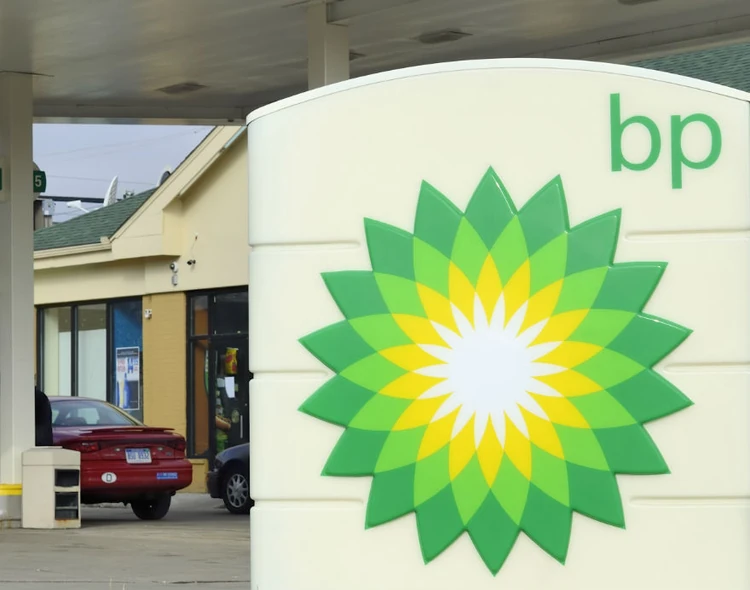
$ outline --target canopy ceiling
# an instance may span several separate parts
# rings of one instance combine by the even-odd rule
[[[35,73],[35,112],[38,121],[90,121],[105,122],[142,120],[207,123],[243,122],[248,111],[306,88],[307,33],[305,0],[65,0],[2,0],[0,7],[0,70]],[[335,0],[329,6],[330,20],[349,26],[352,77],[417,64],[459,59],[532,56],[592,59],[627,62],[716,45],[738,44],[750,38],[750,2],[744,0],[635,0]],[[660,67],[652,58],[648,67]]]

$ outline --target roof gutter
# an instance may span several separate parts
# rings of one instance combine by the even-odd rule
[[[51,249],[42,250],[34,252],[34,260],[62,257],[107,251],[111,251],[112,245],[108,238],[102,238],[102,242],[98,244],[92,244]]]

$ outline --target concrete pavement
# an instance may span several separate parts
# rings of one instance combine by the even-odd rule
[[[210,590],[237,590],[249,588],[249,518],[228,514],[221,502],[199,494],[185,494],[174,497],[172,509],[163,521],[145,522],[137,519],[128,508],[113,506],[84,508],[81,530],[57,531],[0,530],[0,589],[5,590],[51,590],[57,588],[65,590],[151,590],[173,586]]]

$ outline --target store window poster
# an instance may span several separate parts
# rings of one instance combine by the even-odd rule
[[[119,408],[131,411],[139,409],[140,391],[140,347],[123,347],[121,348],[116,348],[116,380],[115,403]]]

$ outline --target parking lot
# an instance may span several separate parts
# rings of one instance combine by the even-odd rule
[[[89,590],[152,590],[159,587],[171,586],[217,590],[236,590],[249,587],[249,518],[228,514],[220,500],[212,500],[205,495],[185,494],[174,497],[171,511],[164,520],[155,522],[138,521],[129,508],[110,506],[84,508],[81,530],[58,531],[0,530],[0,587],[4,590],[50,590],[54,588]]]

